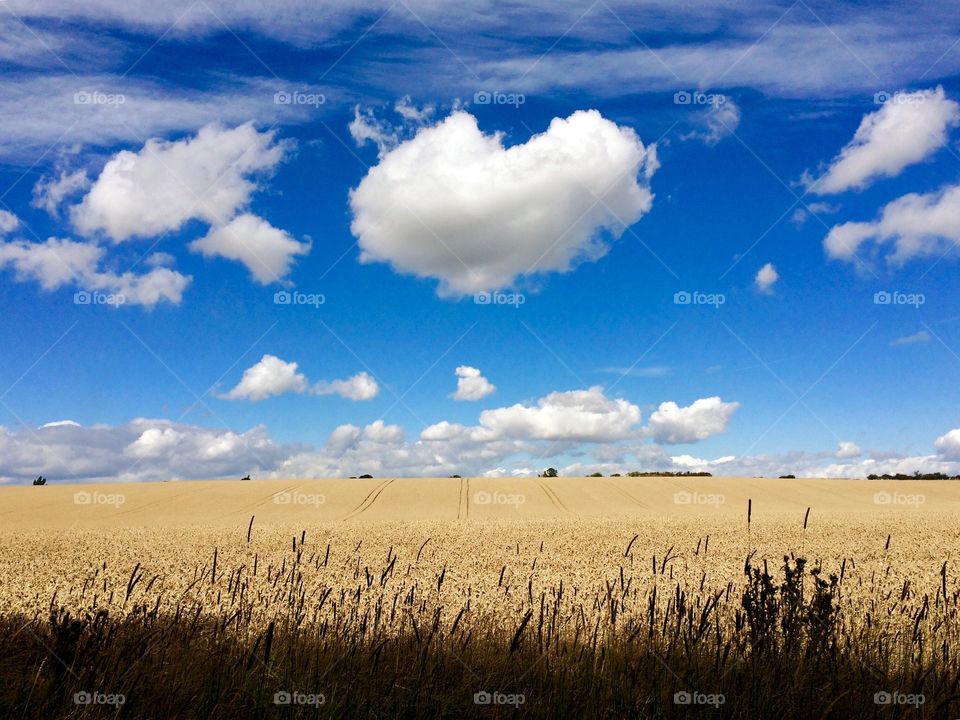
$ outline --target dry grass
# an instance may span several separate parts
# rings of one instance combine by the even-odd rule
[[[956,717],[960,711],[957,554],[960,547],[956,483],[878,483],[624,478],[596,480],[506,481],[442,481],[180,484],[80,490],[125,494],[123,505],[64,506],[78,488],[6,488],[0,549],[0,715],[14,717],[451,717],[523,715],[542,717],[683,717],[690,713],[731,717]],[[895,492],[925,494],[920,506],[876,505],[872,494],[892,487]],[[124,705],[75,705],[74,692],[125,695]],[[724,504],[674,504],[674,492],[722,493]],[[471,503],[479,492],[526,495],[520,506]],[[287,691],[324,698],[323,705],[275,705],[274,693]],[[921,705],[877,706],[874,693],[925,696]],[[523,705],[484,706],[473,702],[477,691],[497,692]],[[324,503],[272,501],[277,490],[324,496]],[[674,702],[684,691],[724,704],[692,707]]]

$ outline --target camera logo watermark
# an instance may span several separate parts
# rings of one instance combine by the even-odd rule
[[[126,303],[125,295],[121,293],[105,293],[97,291],[90,291],[82,290],[74,293],[73,300],[74,304],[79,305],[104,305],[118,307]]]
[[[474,294],[474,303],[480,305],[500,305],[513,306],[517,309],[526,302],[525,294],[517,293],[491,292],[482,292]]]
[[[910,306],[918,308],[925,303],[925,295],[921,293],[906,293],[898,291],[884,291],[875,292],[873,296],[873,302],[877,305],[904,306]]]
[[[517,509],[526,502],[526,498],[524,494],[512,494],[497,492],[478,491],[474,495],[474,503],[477,505],[505,505],[512,506]]]
[[[273,500],[274,504],[283,505],[312,505],[316,507],[325,504],[327,498],[322,494],[310,494],[291,491],[285,491],[274,496]]]
[[[525,95],[521,93],[506,93],[499,91],[490,91],[482,90],[474,93],[474,103],[480,105],[511,105],[517,108],[525,103]]]
[[[709,305],[718,308],[726,302],[725,294],[719,293],[706,293],[698,291],[679,291],[673,294],[673,302],[677,305]]]
[[[910,105],[919,105],[924,103],[927,97],[922,93],[913,93],[896,91],[892,93],[887,91],[882,90],[874,93],[873,99],[875,104],[882,105],[888,103]]]
[[[674,705],[709,705],[717,708],[725,703],[726,699],[724,694],[718,693],[707,694],[695,691],[679,691],[674,693]]]
[[[124,694],[108,694],[97,691],[91,692],[85,691],[81,691],[73,694],[73,700],[76,705],[107,705],[120,706],[124,704],[126,699]]]
[[[276,705],[287,705],[310,706],[318,707],[326,703],[326,698],[324,694],[320,693],[309,694],[296,691],[291,692],[285,691],[279,691],[274,694],[273,703]]]
[[[297,90],[282,90],[274,93],[274,103],[278,105],[299,106],[311,106],[316,108],[322,105],[326,102],[324,93],[309,92],[305,92]]]
[[[896,492],[881,491],[873,494],[873,501],[875,505],[894,506],[908,506],[917,508],[921,505],[925,504],[926,500],[925,495]]]
[[[298,306],[309,306],[318,308],[326,302],[325,295],[318,293],[305,293],[297,291],[292,292],[284,290],[274,293],[273,300],[275,305]]]
[[[925,695],[921,694],[907,694],[896,691],[881,691],[874,694],[874,703],[877,705],[905,705],[912,706],[916,708],[925,703]]]
[[[74,93],[74,104],[79,105],[98,105],[118,107],[126,102],[125,95],[118,93],[106,93],[98,91],[90,91],[82,90]]]
[[[675,93],[673,97],[674,104],[679,105],[703,105],[719,107],[727,102],[727,96],[717,93],[706,93],[699,91],[690,91],[682,90]]]
[[[673,503],[679,505],[703,505],[717,507],[726,503],[724,494],[715,494],[681,491],[673,494]]]
[[[73,494],[73,502],[77,505],[106,505],[118,508],[125,503],[125,495],[121,494],[110,494],[97,491],[94,492],[80,491]]]
[[[507,694],[499,692],[477,691],[473,697],[475,705],[510,705],[516,707],[525,704],[525,695],[520,693],[512,694]]]

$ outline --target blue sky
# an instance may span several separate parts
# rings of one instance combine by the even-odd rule
[[[571,474],[639,469],[706,469],[717,474],[862,476],[873,471],[960,470],[960,414],[951,390],[960,371],[960,316],[954,299],[960,220],[960,22],[946,3],[907,11],[892,3],[853,8],[831,3],[697,3],[516,3],[506,9],[470,2],[451,8],[412,2],[238,7],[211,1],[164,3],[8,1],[0,12],[6,41],[0,51],[0,483],[25,482],[39,474],[63,481],[259,476],[523,474],[553,465]]]

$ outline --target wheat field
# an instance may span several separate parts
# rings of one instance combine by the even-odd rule
[[[934,481],[775,480],[758,478],[613,478],[228,481],[0,488],[0,714],[11,717],[570,717],[923,717],[957,717],[960,712],[959,612],[960,482]]]

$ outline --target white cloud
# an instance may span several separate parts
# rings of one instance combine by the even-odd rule
[[[151,308],[163,300],[178,305],[192,278],[165,267],[157,267],[142,275],[129,271],[119,274],[99,269],[105,250],[95,244],[64,239],[50,238],[43,243],[33,243],[22,240],[0,243],[0,270],[9,265],[14,269],[17,278],[22,281],[35,280],[44,290],[51,291],[67,285],[89,292],[96,291],[123,296],[122,304],[141,305]]]
[[[463,401],[474,401],[482,399],[495,391],[495,386],[481,374],[479,369],[468,366],[458,366],[455,373],[458,378],[456,391],[452,396],[454,400]]]
[[[780,277],[773,264],[768,262],[756,273],[755,280],[755,286],[760,293],[767,294],[772,294],[774,285]]]
[[[82,202],[72,209],[72,220],[77,229],[86,234],[102,231],[116,243],[134,237],[148,237],[179,229],[189,220],[198,218],[215,225],[226,224],[237,211],[245,207],[257,185],[251,178],[254,174],[272,170],[282,161],[289,148],[289,143],[276,143],[274,132],[258,132],[250,122],[231,129],[215,124],[205,126],[195,136],[177,141],[149,139],[139,152],[121,151],[108,162]]]
[[[952,251],[960,240],[960,185],[951,185],[927,194],[910,193],[888,203],[883,209],[878,220],[871,222],[848,222],[834,226],[824,239],[824,248],[830,258],[853,261],[864,244],[873,242],[878,253],[891,243],[893,247],[886,260],[892,265],[901,265],[913,258],[942,255]]]
[[[77,170],[71,173],[61,169],[58,176],[54,177],[43,176],[33,187],[33,197],[31,203],[33,207],[44,209],[50,215],[58,217],[60,206],[67,198],[87,189],[90,185],[90,180],[85,170]]]
[[[862,453],[862,449],[855,443],[851,441],[842,441],[837,444],[839,445],[835,454],[837,458],[848,458],[859,457]]]
[[[184,425],[161,419],[136,419],[124,424],[83,426],[70,422],[50,424],[34,431],[12,432],[0,425],[0,477],[14,477],[27,482],[41,474],[55,482],[97,481],[108,482],[239,477],[250,472],[273,469],[293,451],[289,448],[282,448],[268,437],[263,427],[256,427],[243,432]]]
[[[719,396],[699,399],[687,407],[681,407],[676,403],[671,401],[663,402],[651,416],[646,431],[658,442],[669,444],[678,444],[695,442],[725,431],[728,422],[740,404],[736,402],[723,402]]]
[[[372,399],[379,394],[379,386],[376,379],[363,370],[350,378],[330,381],[321,381],[314,386],[313,393],[320,395],[336,395],[356,401],[363,401]]]
[[[709,146],[715,145],[725,138],[733,134],[739,126],[741,118],[741,110],[733,99],[725,96],[719,96],[722,100],[718,99],[714,102],[709,103],[707,109],[702,112],[699,119],[705,129],[685,134],[682,139],[688,139],[692,138],[700,140]]]
[[[69,426],[67,427],[81,427],[80,423],[72,420],[61,420],[59,421],[55,421],[49,422],[41,426],[40,425],[40,429]]]
[[[953,429],[936,439],[934,444],[938,454],[939,455],[949,460],[960,460],[960,429]]]
[[[823,195],[837,193],[852,189],[862,190],[880,178],[896,176],[906,167],[924,160],[946,144],[949,129],[960,123],[960,105],[946,98],[942,86],[935,89],[896,94],[884,103],[880,109],[865,116],[850,143],[844,147],[819,180],[807,179],[807,187],[810,192]]]
[[[0,210],[0,234],[7,234],[17,229],[20,225],[20,221],[18,217],[9,211],[4,210]]]
[[[135,458],[157,458],[173,451],[183,438],[183,434],[171,427],[154,427],[144,430],[138,438],[124,449],[125,454]]]
[[[512,406],[482,411],[479,419],[481,432],[477,433],[478,437],[535,439],[540,440],[574,440],[600,442],[631,436],[635,425],[641,421],[640,408],[622,399],[610,399],[605,396],[601,387],[595,386],[585,390],[562,392],[554,392],[538,400],[536,407],[518,403]]]
[[[930,342],[932,338],[929,332],[925,330],[921,330],[913,334],[897,338],[890,342],[891,346],[899,346],[917,344]]]
[[[290,392],[300,394],[308,392],[315,395],[337,395],[349,399],[359,401],[373,399],[379,392],[379,386],[375,379],[365,372],[361,372],[347,379],[330,381],[321,381],[311,387],[305,375],[299,372],[297,362],[288,362],[269,354],[264,354],[260,361],[245,370],[238,385],[220,397],[224,399],[248,399],[255,402],[270,397]]]
[[[438,279],[440,295],[460,295],[509,286],[519,276],[570,270],[577,262],[596,260],[608,251],[603,235],[617,237],[652,207],[649,179],[658,166],[654,145],[646,148],[631,128],[619,127],[593,111],[579,111],[565,119],[555,118],[547,130],[524,143],[505,149],[502,134],[484,135],[473,116],[460,110],[385,153],[349,196],[354,217],[351,228],[361,248],[360,262],[387,262],[400,272]]]
[[[269,397],[291,392],[302,393],[307,390],[308,384],[304,375],[298,372],[298,364],[294,362],[286,362],[275,356],[265,353],[260,361],[245,370],[239,384],[221,397],[225,399],[248,399],[255,402]]]
[[[672,463],[681,467],[693,470],[706,470],[721,465],[730,464],[736,460],[736,456],[723,456],[714,460],[707,460],[694,457],[688,454],[676,456],[671,456]]]
[[[274,227],[261,218],[248,213],[236,217],[226,225],[215,227],[204,237],[190,243],[190,249],[207,257],[218,256],[242,262],[249,270],[256,281],[263,285],[281,281],[289,272],[295,256],[308,254],[311,246],[309,242],[300,243],[285,231]]]

